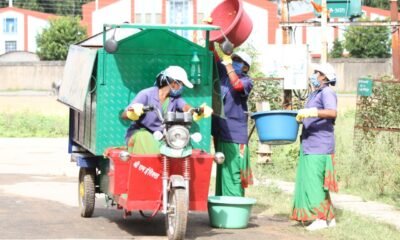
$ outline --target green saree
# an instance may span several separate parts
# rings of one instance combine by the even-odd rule
[[[307,155],[303,154],[302,147],[301,147],[296,177],[295,192],[292,212],[291,219],[304,222],[307,221],[311,221],[317,219],[330,220],[334,218],[333,206],[330,197],[329,191],[337,192],[338,188],[334,166],[333,155],[325,154],[313,154]]]

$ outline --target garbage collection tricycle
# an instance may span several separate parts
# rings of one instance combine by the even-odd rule
[[[213,56],[209,49],[209,31],[219,29],[219,27],[208,25],[178,26],[121,24],[123,25],[104,25],[103,34],[90,38],[70,47],[65,67],[63,81],[61,85],[58,100],[70,107],[70,117],[69,150],[72,159],[80,167],[79,178],[79,203],[82,217],[91,217],[94,211],[96,193],[104,193],[110,206],[114,205],[121,210],[125,218],[137,209],[144,218],[150,218],[160,211],[165,214],[166,231],[169,239],[183,239],[186,231],[188,211],[206,211],[212,163],[213,159],[217,161],[223,161],[223,154],[210,155],[211,122],[209,118],[197,122],[193,122],[192,113],[202,111],[196,107],[187,112],[168,112],[164,115],[157,113],[164,127],[163,132],[152,133],[160,142],[160,154],[150,154],[144,155],[128,153],[125,146],[125,132],[130,122],[120,118],[121,113],[140,90],[152,86],[156,75],[170,65],[179,65],[187,71],[195,88],[185,91],[183,97],[192,106],[200,106],[203,102],[211,107],[213,95],[218,89],[213,91],[213,79],[217,79],[213,63]],[[173,30],[186,31],[206,31],[203,47],[177,34]],[[153,106],[145,106],[145,112],[158,111]]]

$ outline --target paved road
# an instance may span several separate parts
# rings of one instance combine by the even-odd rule
[[[0,139],[0,151],[2,155],[0,159],[0,228],[0,239],[139,239],[165,239],[164,222],[162,214],[157,215],[152,221],[143,220],[137,213],[127,219],[123,219],[121,211],[114,209],[107,209],[102,195],[97,196],[96,207],[93,217],[88,219],[80,217],[77,202],[77,180],[78,168],[70,161],[67,152],[67,139],[45,139],[36,138],[14,139]],[[295,226],[285,217],[279,216],[252,216],[249,224],[249,228],[240,230],[224,229],[216,229],[209,227],[209,223],[207,213],[190,213],[187,234],[187,239],[227,239],[231,240],[260,239],[318,239],[318,236],[305,234],[303,229]]]

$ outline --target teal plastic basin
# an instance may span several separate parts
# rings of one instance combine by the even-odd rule
[[[246,228],[248,225],[248,223],[251,213],[252,206],[256,203],[255,199],[243,197],[225,196],[210,196],[208,199],[208,213],[211,226],[217,228]]]

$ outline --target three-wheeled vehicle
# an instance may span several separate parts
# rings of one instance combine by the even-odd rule
[[[69,140],[69,150],[72,159],[80,167],[78,192],[81,217],[91,217],[94,211],[96,193],[104,193],[110,204],[122,210],[122,216],[126,217],[137,210],[145,217],[149,218],[161,210],[165,215],[166,231],[169,239],[183,239],[186,231],[188,211],[206,211],[211,170],[213,159],[220,161],[224,158],[222,154],[210,155],[211,127],[211,119],[204,119],[198,122],[193,122],[192,113],[201,109],[193,109],[187,113],[169,112],[164,115],[158,114],[164,125],[164,131],[154,134],[161,142],[160,154],[142,155],[128,153],[125,146],[125,132],[130,122],[120,118],[121,113],[139,91],[154,84],[155,76],[169,65],[179,65],[187,71],[194,88],[185,90],[183,97],[191,106],[200,106],[203,102],[212,107],[212,98],[219,90],[218,84],[212,81],[217,78],[212,54],[209,50],[209,32],[220,28],[211,25],[177,26],[121,24],[123,25],[104,25],[103,33],[70,47],[58,99],[70,107]],[[194,35],[203,39],[203,46],[185,38]],[[151,106],[146,106],[146,111],[157,111]],[[151,211],[146,216],[145,211]]]

